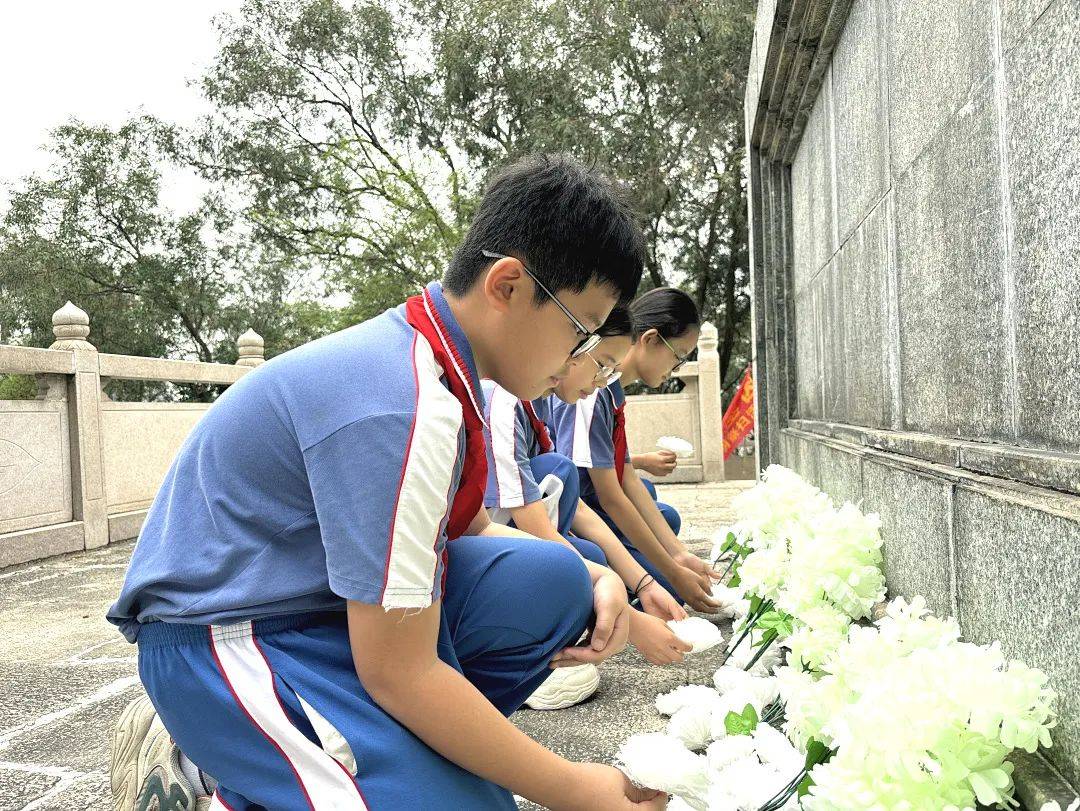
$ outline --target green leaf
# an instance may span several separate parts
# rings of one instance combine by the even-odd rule
[[[809,771],[816,765],[826,762],[832,756],[832,751],[823,743],[813,738],[808,741],[807,748],[807,753],[805,763],[805,768]]]
[[[741,583],[741,578],[737,570],[729,581],[728,586],[732,588],[739,586]]]
[[[722,554],[733,549],[737,544],[735,535],[731,532],[729,532],[724,543],[721,547],[720,552]]]
[[[814,783],[810,775],[811,774],[806,774],[802,780],[798,783],[797,790],[797,795],[800,799],[807,794],[810,788]]]
[[[777,631],[774,629],[768,629],[762,635],[761,639],[757,642],[752,644],[752,647],[766,646],[776,639],[778,635]]]
[[[778,635],[785,636],[789,636],[794,632],[793,617],[781,611],[771,610],[764,613],[757,623],[757,626],[764,629],[774,629]]]
[[[759,719],[755,709],[752,705],[748,703],[740,714],[730,710],[725,717],[725,729],[729,735],[749,735],[757,728]]]

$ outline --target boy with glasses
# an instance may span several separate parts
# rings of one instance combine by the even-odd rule
[[[666,797],[634,786],[613,767],[569,762],[529,739],[506,719],[550,675],[552,663],[574,655],[604,659],[624,647],[628,623],[625,587],[612,573],[562,546],[492,523],[483,505],[486,476],[483,376],[525,400],[537,397],[564,377],[569,361],[598,343],[594,334],[616,303],[635,291],[643,268],[642,239],[630,211],[611,182],[565,158],[532,158],[511,166],[494,177],[444,278],[383,315],[278,356],[244,376],[213,404],[182,445],[147,516],[120,595],[107,617],[139,648],[139,675],[174,744],[152,759],[137,742],[148,726],[142,710],[125,714],[119,736],[135,756],[114,762],[114,786],[134,786],[133,803],[186,801],[183,758],[219,780],[210,807],[222,809],[515,809],[514,793],[553,809],[662,809]]]

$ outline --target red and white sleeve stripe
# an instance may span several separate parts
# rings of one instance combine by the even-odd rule
[[[517,413],[518,399],[501,387],[496,386],[492,391],[489,413],[489,425],[492,446],[491,450],[495,469],[498,492],[498,506],[504,508],[513,508],[523,506],[525,502],[520,472],[517,462]]]
[[[414,419],[402,464],[390,528],[381,605],[385,608],[424,608],[430,605],[438,564],[435,548],[449,510],[457,467],[463,417],[461,404],[441,381],[442,372],[426,339],[418,334],[413,344],[413,359],[417,392]]]
[[[577,402],[576,409],[572,448],[572,460],[576,466],[586,468],[593,468],[593,459],[591,443],[591,432],[596,404],[600,389]]]

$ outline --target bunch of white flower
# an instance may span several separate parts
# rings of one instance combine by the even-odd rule
[[[978,645],[958,641],[959,630],[954,621],[928,616],[923,600],[891,602],[886,616],[871,628],[852,626],[848,637],[823,664],[821,677],[790,667],[776,674],[786,711],[785,732],[801,747],[812,737],[837,751],[833,758],[810,773],[815,785],[802,803],[808,810],[842,807],[904,807],[936,809],[973,807],[976,800],[984,805],[1007,804],[1012,794],[1011,765],[1004,758],[1016,747],[1032,753],[1039,745],[1049,746],[1055,696],[1042,672],[1017,662],[1006,663],[998,644]]]
[[[931,616],[923,599],[896,598],[873,627],[857,625],[885,595],[879,519],[847,502],[837,510],[827,496],[787,468],[771,465],[757,485],[734,499],[738,522],[717,535],[713,559],[731,551],[730,567],[739,579],[713,589],[726,611],[737,618],[726,661],[713,675],[713,686],[687,685],[657,698],[657,711],[670,717],[666,734],[634,735],[619,752],[625,770],[636,782],[677,795],[672,806],[708,811],[776,811],[800,806],[795,792],[810,768],[811,787],[800,803],[808,811],[841,808],[899,808],[953,811],[981,805],[1013,806],[1012,765],[1005,758],[1014,748],[1029,751],[1051,744],[1055,695],[1042,671],[1005,659],[998,644],[980,645],[962,642],[956,621]],[[700,651],[724,641],[716,626],[696,618],[669,625]],[[781,646],[789,648],[788,666],[780,667]],[[769,725],[782,721],[786,737]]]
[[[736,534],[748,539],[755,551],[785,541],[792,527],[808,523],[816,513],[832,508],[829,497],[793,471],[779,465],[770,465],[763,473],[760,481],[753,487],[737,495],[731,504],[739,520],[734,528]]]
[[[783,587],[775,597],[777,606],[799,619],[809,610],[827,601],[853,620],[869,616],[873,605],[885,597],[885,588],[881,553],[880,520],[876,514],[865,515],[851,503],[846,503],[838,510],[831,509],[818,512],[804,530],[794,532],[789,539],[790,552]]]
[[[794,666],[805,665],[814,670],[819,670],[823,663],[832,656],[839,647],[847,638],[852,623],[849,616],[828,604],[821,604],[803,609],[796,618],[796,631],[783,643],[790,651],[789,662]]]

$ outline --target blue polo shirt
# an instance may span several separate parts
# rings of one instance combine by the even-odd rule
[[[301,612],[343,609],[346,599],[393,608],[424,608],[440,597],[445,526],[464,460],[463,408],[451,392],[427,340],[406,322],[404,304],[370,320],[277,356],[243,376],[208,409],[181,446],[147,514],[119,596],[107,616],[133,642],[142,623],[158,620],[194,624],[221,624]],[[465,368],[454,370],[472,388],[472,405],[482,414],[483,400],[471,349],[437,282],[427,288],[448,334],[440,336],[456,347]]]
[[[556,451],[570,458],[578,468],[581,487],[581,498],[592,506],[596,505],[596,493],[588,472],[590,468],[614,469],[614,414],[616,408],[625,404],[626,397],[620,381],[616,380],[605,388],[601,388],[574,404],[567,404],[557,400],[552,404]],[[630,464],[630,455],[627,449],[626,464]]]
[[[485,436],[488,467],[488,476],[485,497],[485,507],[510,509],[527,505],[540,500],[541,495],[531,467],[531,460],[541,453],[539,441],[525,408],[518,398],[489,379],[482,380],[486,406]],[[556,399],[552,396],[533,399],[532,404],[539,419],[547,424],[553,442],[551,399]]]

